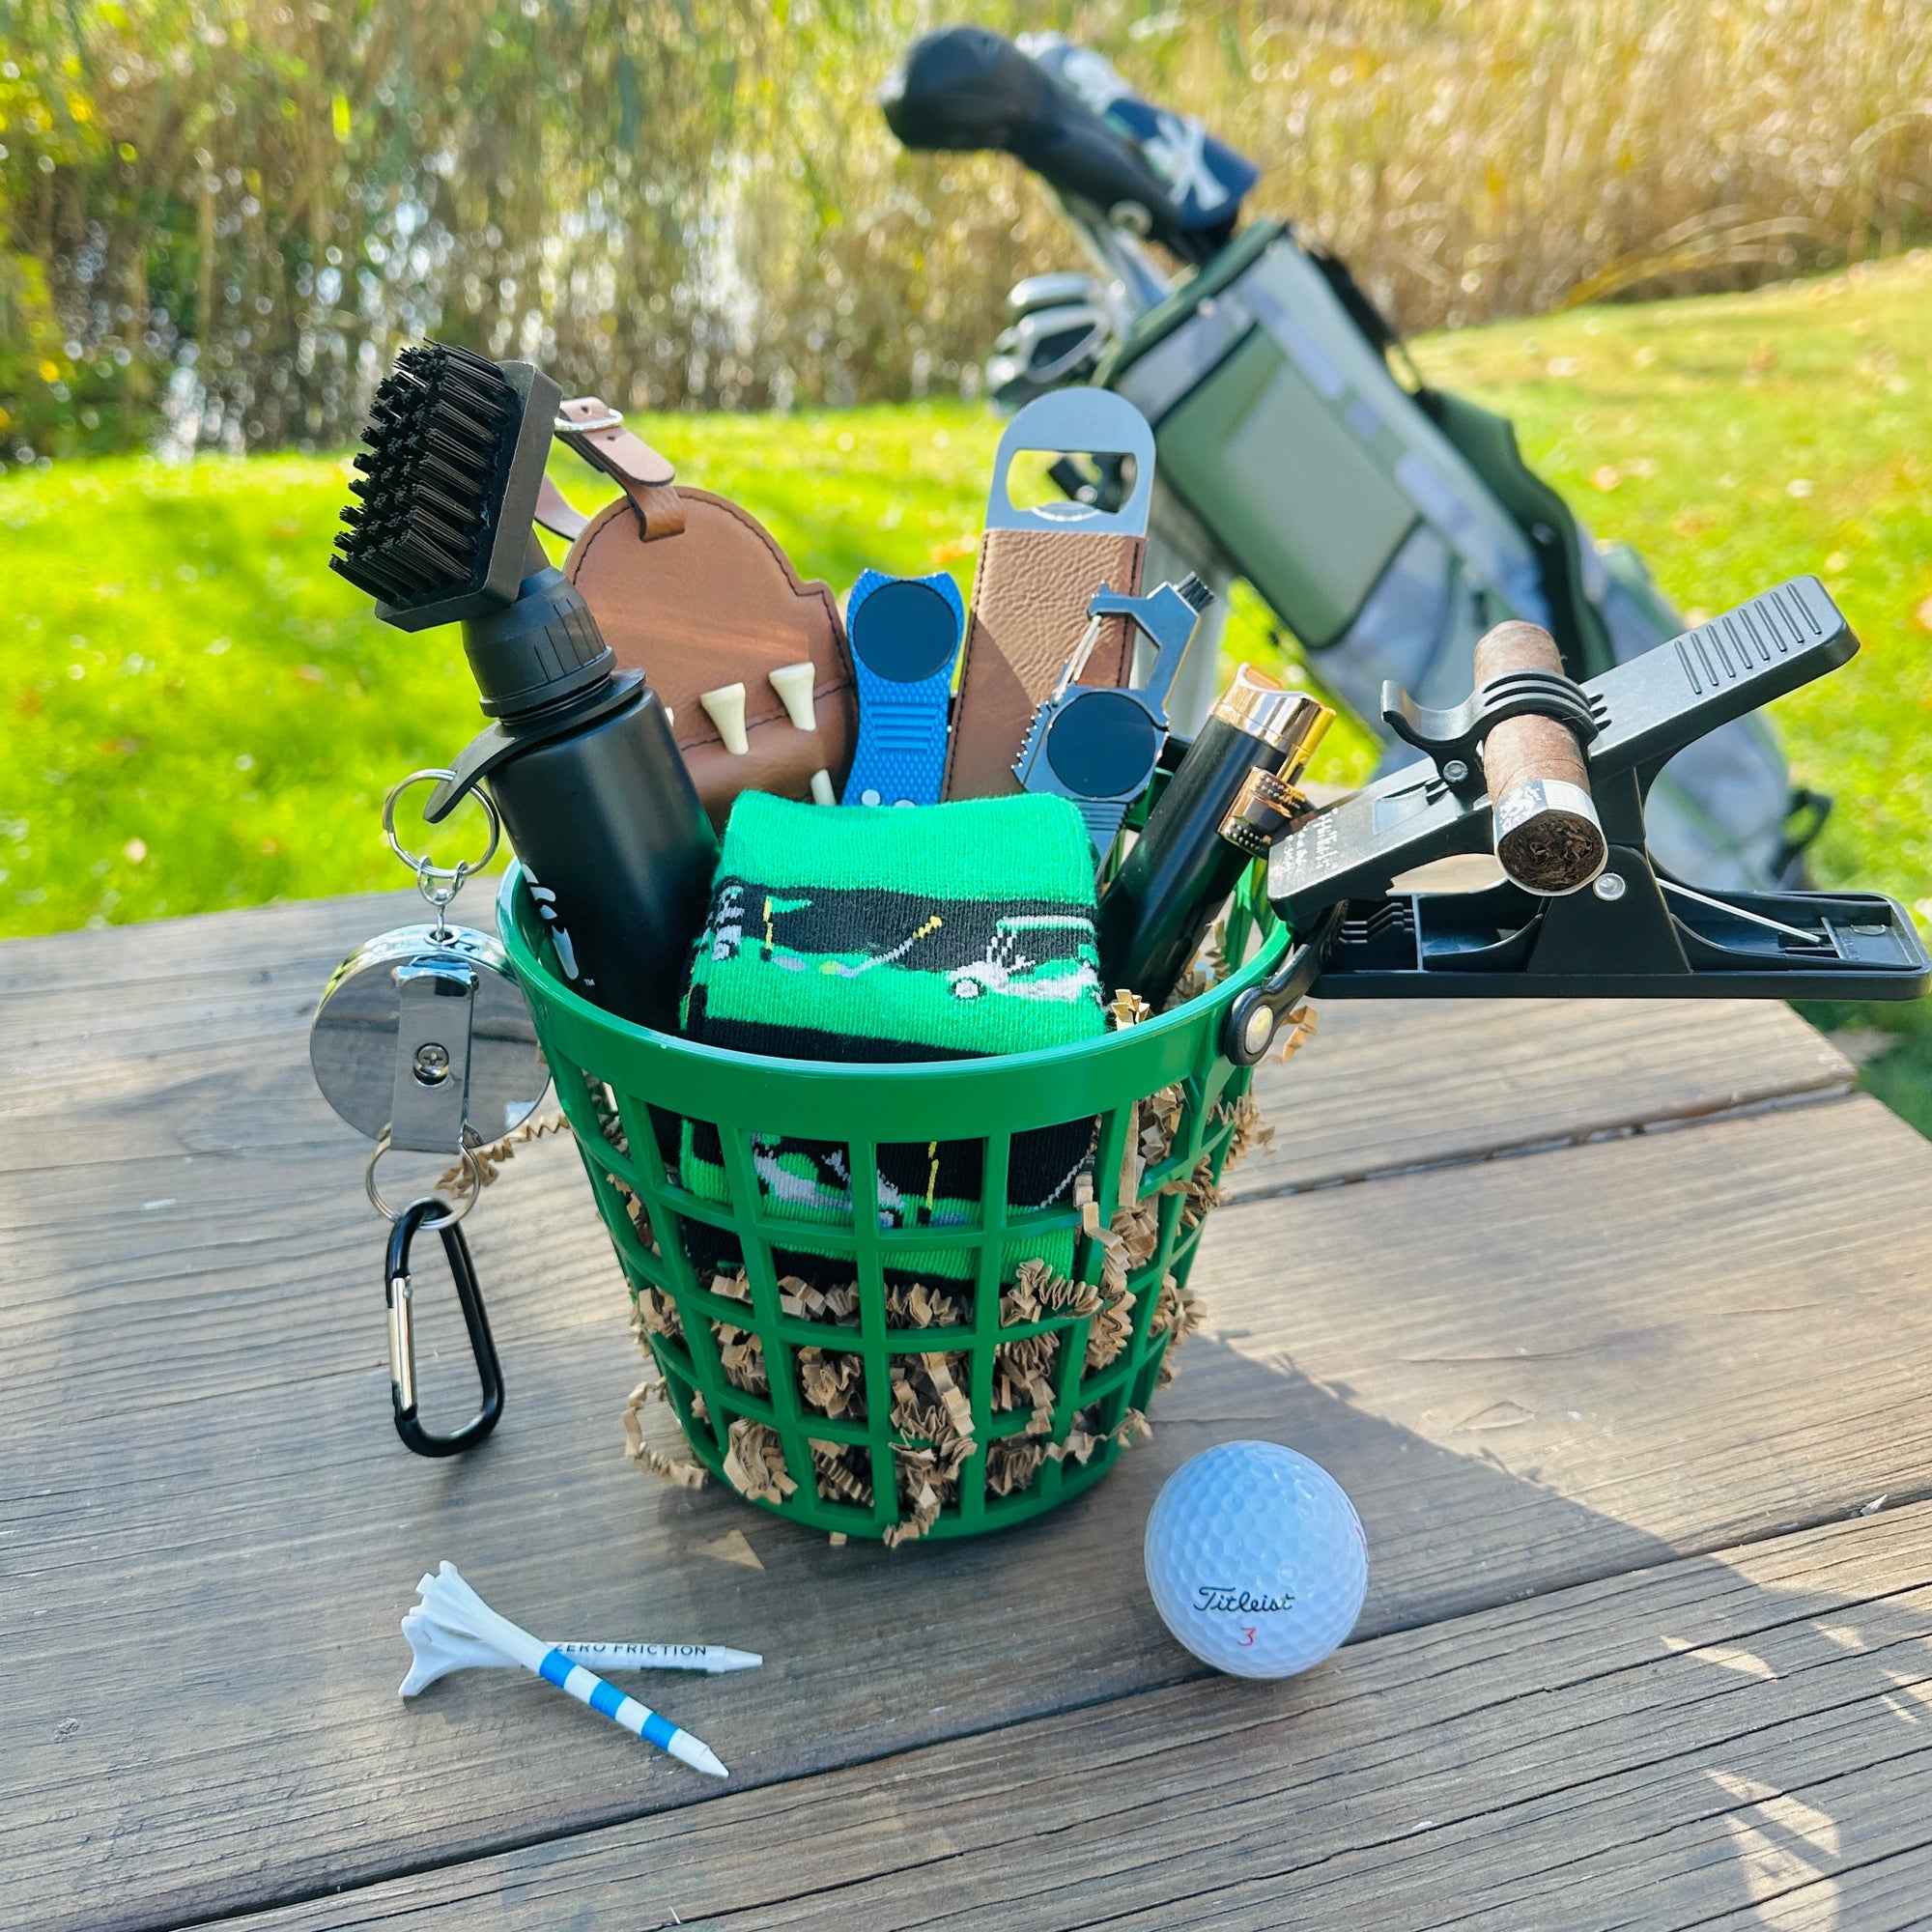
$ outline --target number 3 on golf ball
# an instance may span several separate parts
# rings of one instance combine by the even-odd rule
[[[1361,1611],[1367,1581],[1366,1543],[1360,1522],[1344,1490],[1318,1463],[1291,1449],[1269,1442],[1234,1440],[1198,1454],[1168,1478],[1149,1517],[1144,1545],[1145,1569],[1154,1605],[1173,1635],[1195,1656],[1224,1672],[1254,1678],[1281,1678],[1304,1671],[1327,1656],[1347,1637]]]

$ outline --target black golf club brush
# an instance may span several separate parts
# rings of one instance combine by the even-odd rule
[[[563,975],[595,1004],[660,1030],[671,1027],[687,947],[701,923],[717,846],[658,697],[638,670],[620,670],[582,597],[549,561],[531,527],[561,390],[529,363],[495,363],[465,350],[429,342],[405,349],[376,393],[355,466],[360,471],[330,566],[377,600],[377,616],[406,633],[458,620],[489,726],[464,750],[424,810],[430,823],[442,819],[476,783],[487,781],[552,935]]]

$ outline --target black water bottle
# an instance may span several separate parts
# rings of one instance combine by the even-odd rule
[[[562,975],[588,1000],[629,1020],[672,1032],[691,944],[703,923],[718,846],[658,696],[638,670],[620,670],[581,594],[538,552],[513,604],[464,621],[465,647],[492,725],[469,745],[424,812],[435,822],[479,781],[487,783],[553,939]]]
[[[1283,688],[1244,664],[1194,739],[1100,904],[1097,930],[1102,974],[1107,989],[1129,988],[1159,1009],[1179,981],[1254,854],[1223,838],[1221,828],[1253,770],[1278,774],[1288,785],[1300,775],[1333,714],[1306,694]]]

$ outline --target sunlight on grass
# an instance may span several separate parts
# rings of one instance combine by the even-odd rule
[[[1740,296],[1600,309],[1427,340],[1417,355],[1433,382],[1468,391],[1515,417],[1525,453],[1600,537],[1630,541],[1685,611],[1716,612],[1794,573],[1816,572],[1850,617],[1863,647],[1852,665],[1778,701],[1771,710],[1799,780],[1837,795],[1837,808],[1813,854],[1823,883],[1876,886],[1911,903],[1932,892],[1932,253],[1900,264]]]
[[[0,834],[0,930],[38,931],[389,884],[375,825],[384,788],[414,765],[437,760],[468,736],[476,708],[455,633],[409,640],[371,622],[361,602],[325,564],[343,482],[335,462],[310,459],[207,460],[183,469],[124,457],[0,482],[0,560],[14,605],[5,669],[6,801]]]
[[[339,459],[271,457],[168,467],[134,457],[0,478],[0,561],[14,608],[0,670],[7,781],[0,789],[0,932],[20,934],[402,883],[376,828],[383,789],[412,768],[445,762],[480,723],[455,630],[407,637],[383,627],[326,562],[345,479]],[[1428,373],[1515,415],[1526,450],[1602,537],[1633,541],[1682,605],[1714,611],[1797,571],[1818,570],[1846,607],[1867,646],[1855,666],[1776,707],[1798,777],[1839,795],[1817,859],[1825,880],[1872,884],[1913,901],[1932,891],[1932,762],[1920,750],[1932,704],[1925,662],[1931,582],[1932,262],[1921,260],[1752,295],[1594,310],[1427,339],[1416,350]],[[960,403],[785,415],[664,415],[641,425],[690,482],[739,498],[768,523],[805,574],[844,588],[866,564],[903,573],[948,567],[968,587],[998,420]],[[1229,656],[1277,657],[1265,611],[1238,589],[1230,622]],[[1335,731],[1315,776],[1347,782],[1366,769],[1367,737]],[[606,482],[560,453],[553,470],[573,499],[589,508],[609,497]],[[441,849],[468,846],[460,825]]]

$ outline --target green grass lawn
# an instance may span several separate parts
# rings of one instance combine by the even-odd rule
[[[400,884],[376,829],[383,790],[411,768],[446,762],[480,722],[455,631],[408,638],[374,623],[364,600],[326,568],[346,475],[340,459],[268,457],[170,467],[127,457],[0,478],[0,576],[13,608],[0,668],[0,935],[36,932]],[[1416,346],[1428,374],[1515,416],[1525,451],[1600,536],[1631,540],[1684,607],[1713,612],[1798,571],[1822,574],[1865,641],[1855,665],[1775,707],[1797,777],[1839,797],[1815,859],[1823,881],[1873,885],[1913,902],[1932,894],[1932,257],[1742,296],[1595,309],[1433,338]],[[740,498],[767,521],[802,570],[844,587],[866,564],[904,572],[950,566],[966,585],[998,423],[980,409],[930,405],[784,416],[660,416],[642,427],[688,479]],[[1866,1068],[1871,1086],[1932,1129],[1932,1023],[1918,1008],[1822,1014],[1901,1039]],[[1315,776],[1347,781],[1366,768],[1363,734],[1334,731]],[[1263,611],[1237,592],[1230,654],[1271,652]],[[610,494],[599,478],[560,454],[554,473],[586,508]],[[440,841],[451,854],[467,842],[461,816]]]
[[[367,600],[326,567],[348,471],[340,458],[262,457],[166,467],[145,458],[118,458],[0,479],[0,573],[15,610],[0,669],[0,933],[18,934],[395,885],[405,878],[380,839],[377,815],[385,787],[412,769],[446,763],[481,724],[456,629],[407,637],[374,621]],[[937,407],[789,418],[668,416],[650,428],[686,475],[754,504],[806,572],[847,584],[867,563],[925,571],[942,553],[967,573],[997,425],[976,410]],[[610,494],[589,469],[559,453],[557,479],[586,508]],[[440,838],[444,856],[475,848],[461,812]]]

